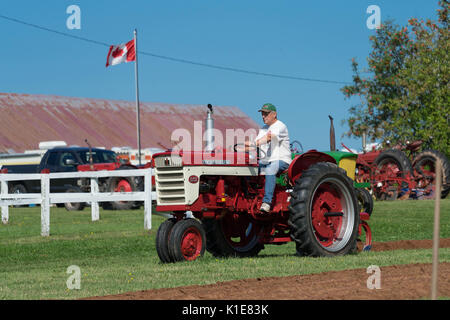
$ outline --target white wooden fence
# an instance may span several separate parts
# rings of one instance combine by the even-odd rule
[[[99,202],[126,201],[144,201],[144,230],[151,230],[152,199],[155,199],[155,194],[152,190],[152,168],[146,169],[121,170],[111,171],[93,171],[87,172],[24,174],[0,174],[0,202],[2,223],[7,224],[9,220],[9,210],[8,206],[15,205],[40,204],[41,208],[41,236],[50,236],[50,205],[54,204],[72,202],[90,202],[92,221],[96,221],[100,219],[99,210]],[[137,176],[144,176],[144,191],[136,192],[99,192],[98,178],[121,177],[135,177]],[[50,180],[62,178],[90,178],[91,192],[77,193],[50,193]],[[22,193],[8,194],[8,181],[23,181],[26,180],[41,180],[41,193]]]

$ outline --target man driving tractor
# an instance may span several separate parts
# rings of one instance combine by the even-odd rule
[[[287,169],[292,160],[291,155],[289,135],[287,127],[284,123],[277,119],[277,109],[272,103],[265,103],[258,112],[261,112],[261,114],[265,125],[261,128],[253,144],[249,140],[245,144],[246,147],[259,147],[266,156],[260,160],[260,173],[265,173],[265,183],[264,196],[260,211],[263,213],[269,213],[271,208],[272,200],[276,182],[276,175],[281,172]]]

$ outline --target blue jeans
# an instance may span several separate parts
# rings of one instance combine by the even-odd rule
[[[265,169],[265,192],[263,200],[264,204],[265,203],[271,204],[276,183],[276,175],[280,172],[286,170],[289,166],[289,164],[281,160],[277,160],[279,161],[274,161],[267,164],[260,164],[260,169],[263,168]]]

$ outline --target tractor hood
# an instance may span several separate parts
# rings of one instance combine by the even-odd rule
[[[157,153],[153,155],[152,164],[153,167],[160,165],[172,165],[172,163],[177,162],[179,166],[259,166],[256,157],[251,154],[243,152],[211,151],[213,152],[197,151],[165,151],[167,152]]]

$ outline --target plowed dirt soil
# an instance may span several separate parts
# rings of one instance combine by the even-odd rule
[[[173,288],[149,290],[99,297],[92,297],[87,299],[101,300],[105,299],[122,300],[260,300],[405,300],[429,298],[432,269],[431,264],[410,264],[381,267],[381,289],[368,289],[367,284],[369,276],[366,269],[359,269],[340,271],[335,271],[317,274],[282,277],[271,277],[230,281],[201,286],[188,286]],[[431,248],[432,240],[406,240],[393,242],[373,243],[372,251]],[[439,296],[450,297],[450,263],[440,263],[438,288]],[[450,239],[441,239],[439,247],[450,247]]]

